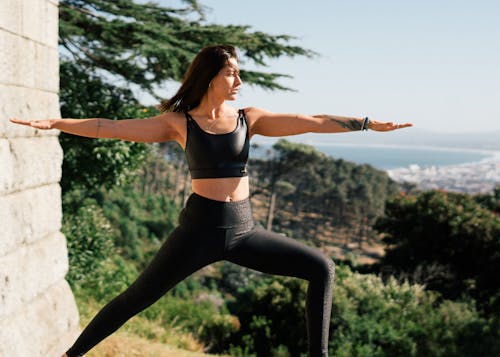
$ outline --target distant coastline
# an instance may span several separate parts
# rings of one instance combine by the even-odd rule
[[[364,147],[373,147],[388,148],[415,149],[431,150],[442,151],[469,152],[476,153],[480,153],[480,154],[496,156],[500,157],[500,151],[498,150],[487,149],[473,148],[462,148],[442,146],[422,145],[412,145],[390,144],[370,144],[348,143],[317,142],[305,141],[304,144],[315,146],[341,146]]]
[[[500,150],[468,147],[464,148],[427,145],[413,145],[370,143],[357,143],[313,141],[309,140],[300,141],[290,140],[294,142],[310,145],[329,156],[360,164],[368,164],[387,173],[396,182],[410,182],[416,184],[418,188],[425,190],[436,189],[469,193],[484,193],[491,192],[495,187],[500,185]],[[260,140],[255,142],[261,149],[268,150],[278,140]],[[258,153],[254,150],[253,157],[265,157],[265,150]]]
[[[422,168],[429,167],[441,167],[497,161],[500,161],[500,150],[496,150],[479,148],[462,148],[441,146],[425,145],[414,145],[367,143],[342,143],[306,140],[299,142],[304,144],[313,146],[318,150],[329,156],[361,164],[368,164],[385,171],[408,167],[417,165]],[[277,140],[260,140],[255,143],[268,150]],[[256,153],[256,156],[264,156]]]

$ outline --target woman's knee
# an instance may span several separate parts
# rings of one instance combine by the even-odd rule
[[[333,281],[335,274],[335,264],[333,260],[333,259],[326,255],[321,253],[317,260],[317,270],[318,270],[314,276],[314,278],[320,279],[324,281],[326,280],[331,281]]]

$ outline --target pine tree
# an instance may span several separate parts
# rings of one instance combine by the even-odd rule
[[[180,8],[164,7],[152,2],[141,4],[136,3],[132,0],[61,0],[59,7],[60,24],[59,29],[59,43],[65,50],[65,61],[71,61],[90,74],[105,72],[123,80],[121,85],[116,85],[123,88],[133,83],[157,99],[163,99],[155,93],[154,87],[167,80],[180,81],[193,57],[204,46],[214,44],[226,44],[236,46],[243,61],[250,60],[257,65],[265,66],[267,59],[285,56],[314,56],[315,52],[288,43],[295,38],[288,35],[272,35],[259,31],[251,31],[250,26],[242,25],[220,25],[207,23],[205,17],[206,8],[195,0],[182,0]],[[247,83],[270,89],[290,90],[277,82],[280,77],[290,77],[286,74],[261,72],[241,69],[241,78]]]

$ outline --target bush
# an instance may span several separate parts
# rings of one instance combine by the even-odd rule
[[[420,285],[399,282],[395,279],[390,279],[385,284],[379,276],[354,273],[347,267],[337,265],[329,340],[330,355],[339,356],[427,356],[493,356],[499,353],[497,338],[498,321],[487,320],[479,315],[473,302],[455,302],[442,299],[437,292],[428,292]],[[241,320],[241,329],[232,335],[225,345],[236,346],[260,356],[270,356],[277,351],[297,357],[307,353],[307,344],[305,320],[305,303],[307,282],[296,278],[277,276],[263,276],[260,280],[254,281],[247,287],[237,289],[233,302],[228,303],[229,310]],[[286,346],[287,352],[281,346]]]
[[[346,267],[338,267],[332,313],[330,341],[336,356],[470,356],[474,355],[493,356],[498,352],[498,347],[492,340],[488,321],[481,317],[475,308],[473,302],[455,302],[447,300],[441,301],[438,293],[425,291],[422,285],[412,285],[407,282],[400,284],[392,277],[385,284],[379,276],[353,273]]]
[[[71,214],[65,212],[63,216],[62,232],[66,235],[69,259],[69,270],[66,278],[73,288],[87,281],[98,279],[102,268],[108,258],[115,250],[112,238],[113,234],[113,230],[109,222],[104,216],[100,207],[96,205],[95,201],[91,199],[85,199],[77,210]]]
[[[99,302],[110,299],[125,289],[138,274],[133,264],[128,263],[120,256],[121,252],[114,244],[114,240],[117,233],[105,216],[102,210],[93,199],[80,197],[83,192],[76,190],[66,194],[63,199],[65,208],[63,217],[62,232],[66,235],[69,261],[69,270],[66,278],[74,290],[79,290],[79,293],[93,297]],[[76,208],[79,201],[81,206]]]
[[[428,289],[437,290],[446,298],[459,299],[464,295],[473,296],[480,304],[481,310],[492,312],[500,308],[500,295],[498,273],[500,266],[500,216],[476,203],[471,195],[436,191],[427,191],[415,196],[398,196],[388,202],[386,208],[386,216],[378,220],[375,228],[385,235],[384,240],[388,246],[380,265],[380,271],[388,271],[392,274],[403,275],[418,283],[425,284]]]

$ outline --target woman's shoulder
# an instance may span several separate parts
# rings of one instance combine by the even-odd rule
[[[244,107],[246,108],[242,108],[248,121],[252,123],[264,114],[268,113],[270,112],[262,108],[254,107]]]
[[[258,116],[266,113],[270,113],[271,112],[263,108],[257,107],[244,107],[246,108],[241,108],[244,110],[245,114],[253,116]]]
[[[160,114],[159,113],[158,117],[165,121],[170,126],[175,128],[177,132],[182,133],[185,126],[186,117],[185,119],[185,113],[181,112],[164,112]]]

